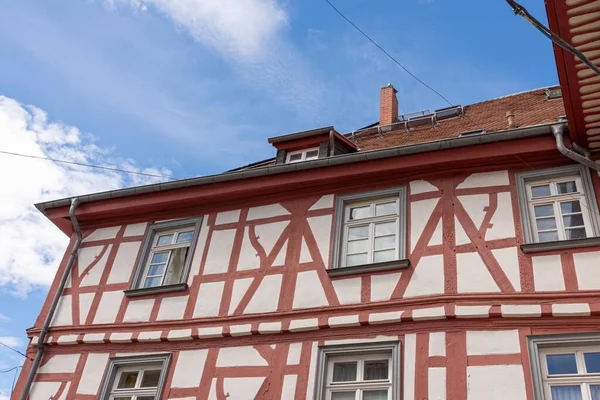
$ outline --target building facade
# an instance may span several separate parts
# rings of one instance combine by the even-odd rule
[[[560,153],[556,141],[587,154],[570,141],[560,89],[544,88],[484,102],[399,117],[395,88],[382,88],[380,122],[343,136],[331,127],[271,138],[276,158],[216,176],[86,196],[37,205],[71,240],[40,316],[28,333],[31,343],[13,398],[18,400],[30,389],[30,400],[99,399],[245,400],[250,399],[394,400],[600,399],[600,214],[598,210],[600,179],[598,172]]]

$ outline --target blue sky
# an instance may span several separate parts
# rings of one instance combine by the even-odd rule
[[[180,1],[178,7],[165,0],[24,0],[3,2],[0,18],[0,135],[0,150],[27,152],[162,173],[180,178],[216,173],[275,155],[266,138],[332,124],[342,133],[376,122],[380,87],[392,82],[399,91],[400,110],[404,113],[447,106],[444,101],[415,81],[347,24],[322,0],[296,0]],[[335,5],[413,72],[453,102],[464,105],[494,97],[558,83],[551,44],[523,20],[514,16],[505,1],[389,0],[331,0]],[[13,187],[1,195],[14,199],[13,214],[0,216],[0,241],[7,234],[5,243],[30,242],[29,231],[39,234],[38,245],[0,256],[0,273],[8,277],[0,280],[0,337],[23,349],[26,345],[24,330],[32,325],[44,299],[48,282],[64,249],[64,240],[28,205],[42,199],[148,182],[135,178],[56,166],[54,179],[34,179],[50,167],[38,161],[22,160]],[[543,0],[522,1],[534,15],[545,21]],[[21,362],[0,347],[0,370]],[[12,377],[0,373],[0,399],[10,388]],[[15,159],[0,155],[0,160],[15,170]],[[39,254],[38,258],[28,258],[27,252]],[[20,140],[20,147],[9,147]]]

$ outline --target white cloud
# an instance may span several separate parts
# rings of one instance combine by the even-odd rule
[[[2,174],[0,220],[0,287],[7,287],[10,291],[23,295],[36,287],[50,285],[69,239],[33,207],[34,203],[75,195],[155,182],[160,179],[142,176],[56,163],[4,154],[0,154],[0,170]],[[159,175],[170,175],[170,171],[152,168],[138,169],[131,160],[118,158],[111,150],[97,146],[92,135],[83,133],[76,128],[59,122],[50,121],[44,111],[34,107],[26,107],[9,98],[0,96],[0,150],[17,153],[112,167]]]
[[[2,343],[7,346],[14,348],[20,347],[22,343],[21,339],[16,337],[10,336],[0,336],[0,343]]]
[[[208,46],[212,47],[227,56],[240,57],[244,59],[252,59],[263,56],[270,43],[282,27],[286,25],[288,18],[287,13],[273,0],[181,0],[177,1],[167,0],[106,0],[108,4],[113,6],[117,3],[128,3],[141,10],[145,10],[149,7],[154,7],[172,20],[175,24],[184,29],[197,40]]]

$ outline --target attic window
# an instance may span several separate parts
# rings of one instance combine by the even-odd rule
[[[560,86],[559,88],[555,88],[546,90],[546,93],[545,93],[548,100],[553,99],[562,98],[562,92]]]
[[[289,163],[294,163],[312,160],[318,159],[319,155],[319,148],[311,148],[309,149],[305,149],[296,151],[288,152],[286,162]]]
[[[476,129],[478,130],[474,130],[462,132],[459,135],[459,137],[472,136],[484,134],[486,133],[486,130],[484,129]]]

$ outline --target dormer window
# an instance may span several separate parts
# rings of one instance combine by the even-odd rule
[[[309,148],[311,149],[306,149],[295,151],[288,152],[287,155],[286,163],[293,163],[312,160],[318,159],[319,155],[319,148]]]

